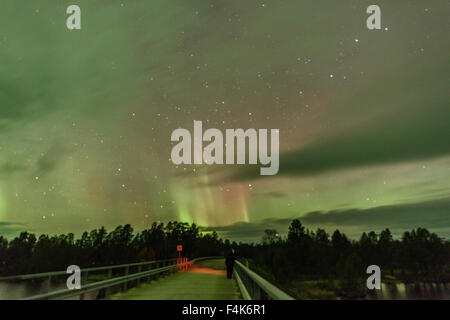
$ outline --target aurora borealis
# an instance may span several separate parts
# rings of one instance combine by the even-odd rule
[[[308,227],[337,228],[355,237],[364,231],[390,227],[395,233],[418,226],[426,227],[444,237],[450,237],[450,123],[448,5],[445,1],[375,1],[382,9],[382,30],[368,30],[365,25],[367,7],[372,1],[322,1],[128,0],[26,1],[2,0],[0,11],[0,235],[13,236],[24,230],[40,233],[80,232],[103,226],[109,229],[129,222],[137,231],[156,221],[182,220],[196,223],[233,240],[258,241],[264,228],[274,227],[284,234],[290,219],[300,217]],[[199,165],[175,166],[169,159],[173,144],[170,140],[171,132],[178,128],[191,128],[194,120],[203,121],[204,128],[280,128],[280,165],[278,175],[266,177],[259,176],[259,166],[227,165]],[[74,3],[81,7],[82,29],[69,31],[65,23],[67,6]]]

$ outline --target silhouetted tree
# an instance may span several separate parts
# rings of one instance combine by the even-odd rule
[[[278,232],[274,229],[266,229],[265,231],[264,229],[264,234],[262,238],[262,242],[265,244],[273,244],[278,241],[280,240]]]

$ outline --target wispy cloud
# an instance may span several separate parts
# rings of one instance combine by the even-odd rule
[[[0,222],[0,235],[9,238],[17,235],[19,232],[28,230],[29,232],[29,229],[27,225],[23,223],[13,222]]]
[[[6,162],[0,165],[0,176],[9,176],[9,175],[14,173],[23,171],[27,170],[27,166],[21,165],[22,164],[17,164],[10,162]]]
[[[60,142],[56,142],[52,145],[51,145],[47,152],[42,155],[37,162],[36,174],[40,175],[48,173],[54,170],[71,152],[68,147],[64,146],[64,144]]]
[[[291,222],[295,218],[300,219],[303,224],[314,230],[319,227],[325,229],[330,233],[337,229],[346,232],[350,237],[357,238],[365,231],[378,231],[388,227],[398,235],[402,232],[419,227],[424,227],[432,230],[439,230],[439,235],[445,237],[450,237],[450,228],[442,229],[445,226],[450,226],[450,198],[424,202],[398,205],[383,206],[367,209],[353,209],[336,211],[320,212],[311,212],[301,217],[267,219],[253,222],[241,222],[226,226],[209,227],[202,229],[206,231],[216,231],[223,237],[232,240],[248,242],[258,242],[261,238],[265,229],[276,229],[280,234],[285,235]]]

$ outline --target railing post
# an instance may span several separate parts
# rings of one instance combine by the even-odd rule
[[[87,271],[83,273],[81,284],[83,286],[87,284],[88,280],[88,273]],[[83,292],[80,296],[80,300],[84,300],[85,299],[85,295]]]
[[[49,276],[45,279],[44,284],[44,291],[47,293],[51,292],[50,291],[51,283],[51,276]]]
[[[108,286],[105,290],[105,299],[109,299],[109,298],[111,294],[111,288],[109,287]],[[109,269],[108,270],[107,275],[107,279],[111,279],[112,277],[112,268],[111,268]]]
[[[122,291],[126,291],[128,288],[128,282],[125,282],[122,286]],[[129,266],[125,267],[124,274],[125,276],[129,274],[129,267],[127,267]]]
[[[148,263],[145,265],[146,267],[144,271],[150,271],[151,269],[151,265],[152,264]],[[150,282],[150,276],[146,276],[148,277],[143,278],[144,282],[146,283]]]
[[[142,269],[142,266],[140,265],[139,264],[137,273],[140,273]],[[140,278],[138,278],[137,281],[137,286],[141,285],[140,284]]]

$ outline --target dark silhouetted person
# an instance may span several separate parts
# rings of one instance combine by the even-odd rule
[[[230,253],[227,255],[225,263],[227,268],[227,278],[230,279],[232,278],[233,270],[235,264],[235,260],[236,258],[234,249],[232,249]]]

